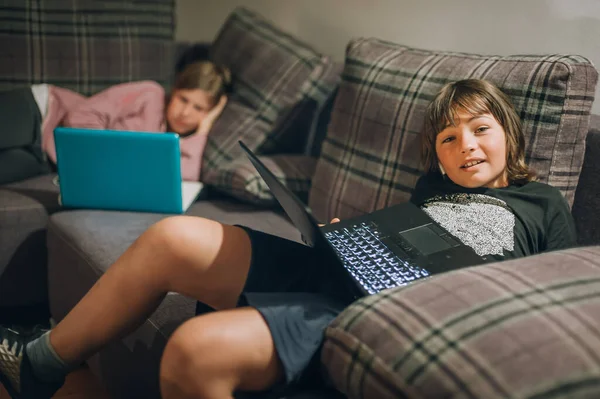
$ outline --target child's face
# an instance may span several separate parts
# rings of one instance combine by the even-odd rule
[[[436,136],[436,153],[439,161],[448,176],[454,183],[467,188],[486,187],[491,188],[504,187],[508,185],[506,174],[506,135],[504,129],[491,114],[474,115],[460,110],[458,114],[457,126],[448,126]]]
[[[201,122],[213,106],[211,96],[206,92],[200,89],[177,89],[172,92],[170,101],[167,108],[166,115],[167,122],[171,131],[180,134],[185,134],[196,130]]]

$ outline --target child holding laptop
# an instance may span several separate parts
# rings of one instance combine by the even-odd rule
[[[243,227],[224,225],[211,220],[185,216],[165,219],[150,227],[107,271],[70,313],[52,331],[29,338],[5,328],[0,328],[0,376],[14,398],[47,397],[62,384],[66,373],[110,341],[124,335],[151,314],[168,292],[175,291],[195,298],[218,311],[197,316],[180,326],[170,338],[163,355],[160,372],[162,398],[229,398],[237,391],[284,391],[321,383],[318,364],[324,329],[348,303],[342,287],[325,274],[326,268],[310,247]],[[426,174],[418,182],[411,201],[420,206],[435,220],[489,261],[512,258],[575,246],[575,232],[568,206],[558,190],[536,181],[524,160],[524,140],[518,116],[506,96],[493,84],[479,80],[465,80],[445,85],[429,107],[421,148]],[[15,377],[9,370],[20,370]]]
[[[41,131],[37,146],[39,150],[38,158],[45,156],[56,165],[56,153],[53,132],[58,125],[69,127],[154,132],[173,132],[180,135],[181,167],[183,180],[198,181],[200,176],[201,160],[209,131],[227,103],[227,93],[231,83],[231,75],[228,69],[217,65],[209,61],[198,61],[186,65],[177,75],[171,92],[167,97],[162,86],[152,81],[131,82],[113,86],[88,98],[67,89],[51,85],[35,85],[29,90],[18,90],[4,96],[2,102],[8,102],[17,99],[24,103],[21,113],[35,114],[34,121],[41,121]],[[28,145],[32,144],[28,127],[27,131],[16,129],[12,130],[10,143],[21,142]],[[0,173],[0,183],[7,183],[11,176],[3,177]],[[11,115],[2,113],[2,119],[10,121]],[[19,166],[12,164],[4,167],[18,170]],[[0,137],[0,152],[4,141]],[[4,164],[0,153],[0,166]],[[14,175],[12,179],[23,178]],[[17,115],[21,120],[24,115]]]

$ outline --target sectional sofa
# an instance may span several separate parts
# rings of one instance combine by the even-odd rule
[[[425,106],[444,83],[467,77],[489,78],[509,94],[523,119],[527,142],[527,158],[543,180],[559,188],[569,203],[577,225],[580,247],[508,262],[463,269],[357,301],[341,314],[329,327],[321,360],[330,390],[300,393],[296,398],[505,397],[597,397],[600,393],[600,248],[599,184],[596,175],[600,170],[600,117],[590,114],[599,73],[587,59],[574,55],[483,56],[412,48],[371,38],[356,38],[349,43],[343,65],[337,64],[250,10],[239,8],[230,15],[210,49],[211,58],[230,67],[236,79],[231,101],[214,128],[205,155],[202,180],[211,187],[207,198],[196,202],[187,214],[251,227],[300,242],[299,234],[277,207],[267,189],[236,146],[239,136],[258,153],[288,186],[306,200],[319,220],[357,215],[407,200],[421,171],[417,148]],[[0,307],[43,309],[46,303],[53,319],[60,321],[119,255],[150,225],[170,215],[112,211],[60,209],[57,202],[58,188],[49,174],[0,186]],[[185,320],[195,314],[195,299],[171,293],[139,329],[101,350],[87,362],[115,398],[158,397],[158,363],[168,336]],[[90,20],[86,46],[106,40],[131,41],[139,52],[130,53],[126,61],[138,68],[135,75],[109,75],[116,80],[154,79],[169,87],[173,63],[186,49],[173,43],[173,3],[129,1],[111,11],[120,23],[157,27],[137,36],[92,36],[102,22]],[[66,85],[83,92],[92,93],[111,83],[100,75],[79,77]],[[65,82],[67,78],[41,74],[22,78],[2,71],[0,88],[47,79]],[[34,2],[20,2],[12,8],[16,16],[31,12]],[[68,19],[82,10],[64,9],[54,12]],[[122,55],[106,51],[103,66]],[[148,13],[131,14],[141,5],[147,6]],[[42,33],[53,38],[52,26]],[[69,44],[79,35],[73,29]]]

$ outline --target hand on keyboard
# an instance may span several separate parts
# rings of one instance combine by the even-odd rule
[[[340,219],[338,218],[333,218],[330,222],[330,224],[336,223],[340,222]],[[325,224],[319,224],[319,227],[321,227],[325,226]]]

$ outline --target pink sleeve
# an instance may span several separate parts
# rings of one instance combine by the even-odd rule
[[[55,86],[49,84],[49,96],[47,113],[42,124],[42,148],[55,165],[57,163],[54,136],[54,129],[60,125],[68,112],[79,104],[85,101],[85,97],[73,91]]]
[[[68,113],[64,122],[65,126],[85,128],[125,130],[156,132],[161,131],[164,117],[164,105],[165,95],[164,90],[158,83],[150,81],[144,81],[120,84],[104,90],[87,99]]]
[[[193,135],[180,139],[181,163],[181,167],[182,179],[186,181],[199,181],[203,154],[206,144],[208,135],[194,134]]]

